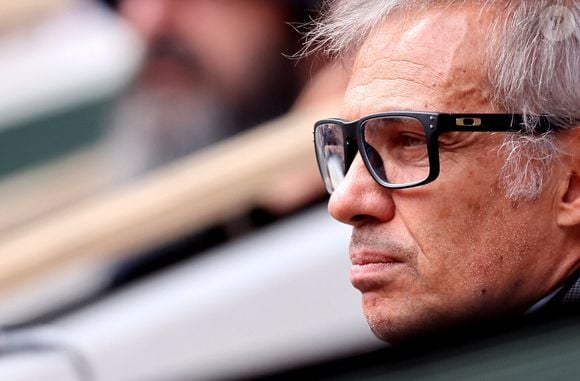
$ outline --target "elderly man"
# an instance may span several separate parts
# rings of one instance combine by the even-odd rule
[[[400,343],[454,326],[479,327],[483,324],[556,311],[580,303],[580,127],[580,7],[577,1],[522,0],[504,1],[354,0],[336,2],[311,34],[311,42],[344,60],[351,72],[341,118],[318,121],[314,129],[317,160],[327,189],[331,194],[329,210],[333,217],[353,227],[350,249],[352,284],[362,292],[364,314],[375,335],[389,342]]]

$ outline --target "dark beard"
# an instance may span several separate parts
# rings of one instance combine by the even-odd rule
[[[186,92],[169,94],[149,88],[136,88],[123,97],[119,103],[115,117],[112,135],[113,154],[118,157],[115,165],[121,178],[131,178],[169,163],[186,155],[232,135],[236,132],[235,124],[226,107],[217,100],[206,93],[200,94]]]

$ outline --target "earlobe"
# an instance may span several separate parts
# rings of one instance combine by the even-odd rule
[[[571,172],[568,177],[567,187],[560,200],[557,221],[558,225],[565,227],[580,226],[580,175],[576,172]]]

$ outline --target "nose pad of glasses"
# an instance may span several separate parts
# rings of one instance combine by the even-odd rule
[[[384,165],[383,161],[379,153],[369,144],[365,144],[365,152],[370,166],[377,176],[383,180],[387,181]]]
[[[346,176],[346,174],[350,168],[355,158],[358,151],[357,149],[356,142],[350,139],[346,139],[344,144],[345,156],[345,164],[344,162],[345,169],[344,167],[345,172],[344,172]]]

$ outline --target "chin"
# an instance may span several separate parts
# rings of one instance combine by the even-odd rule
[[[401,317],[393,316],[390,314],[371,311],[365,311],[366,320],[371,330],[376,337],[390,344],[395,345],[412,340],[420,335],[421,330],[417,329],[419,326],[409,319],[401,319]]]
[[[459,316],[437,312],[432,310],[422,311],[415,309],[399,309],[391,305],[386,305],[381,308],[365,308],[365,317],[372,332],[380,339],[394,346],[413,344],[428,345],[437,345],[457,341],[461,341],[500,330],[504,325],[508,327],[511,322],[516,321],[513,316],[503,316],[499,317],[463,315]]]
[[[424,325],[410,324],[406,321],[405,324],[399,324],[387,319],[369,319],[367,316],[367,321],[371,330],[376,337],[392,345],[397,346],[402,344],[416,341],[424,337],[435,330],[432,328],[430,329]]]
[[[443,324],[446,320],[434,313],[421,312],[413,309],[398,308],[397,306],[385,302],[380,306],[364,306],[364,313],[368,324],[372,332],[380,339],[392,345],[398,345],[406,343],[419,341],[434,334],[441,333],[450,324]]]

